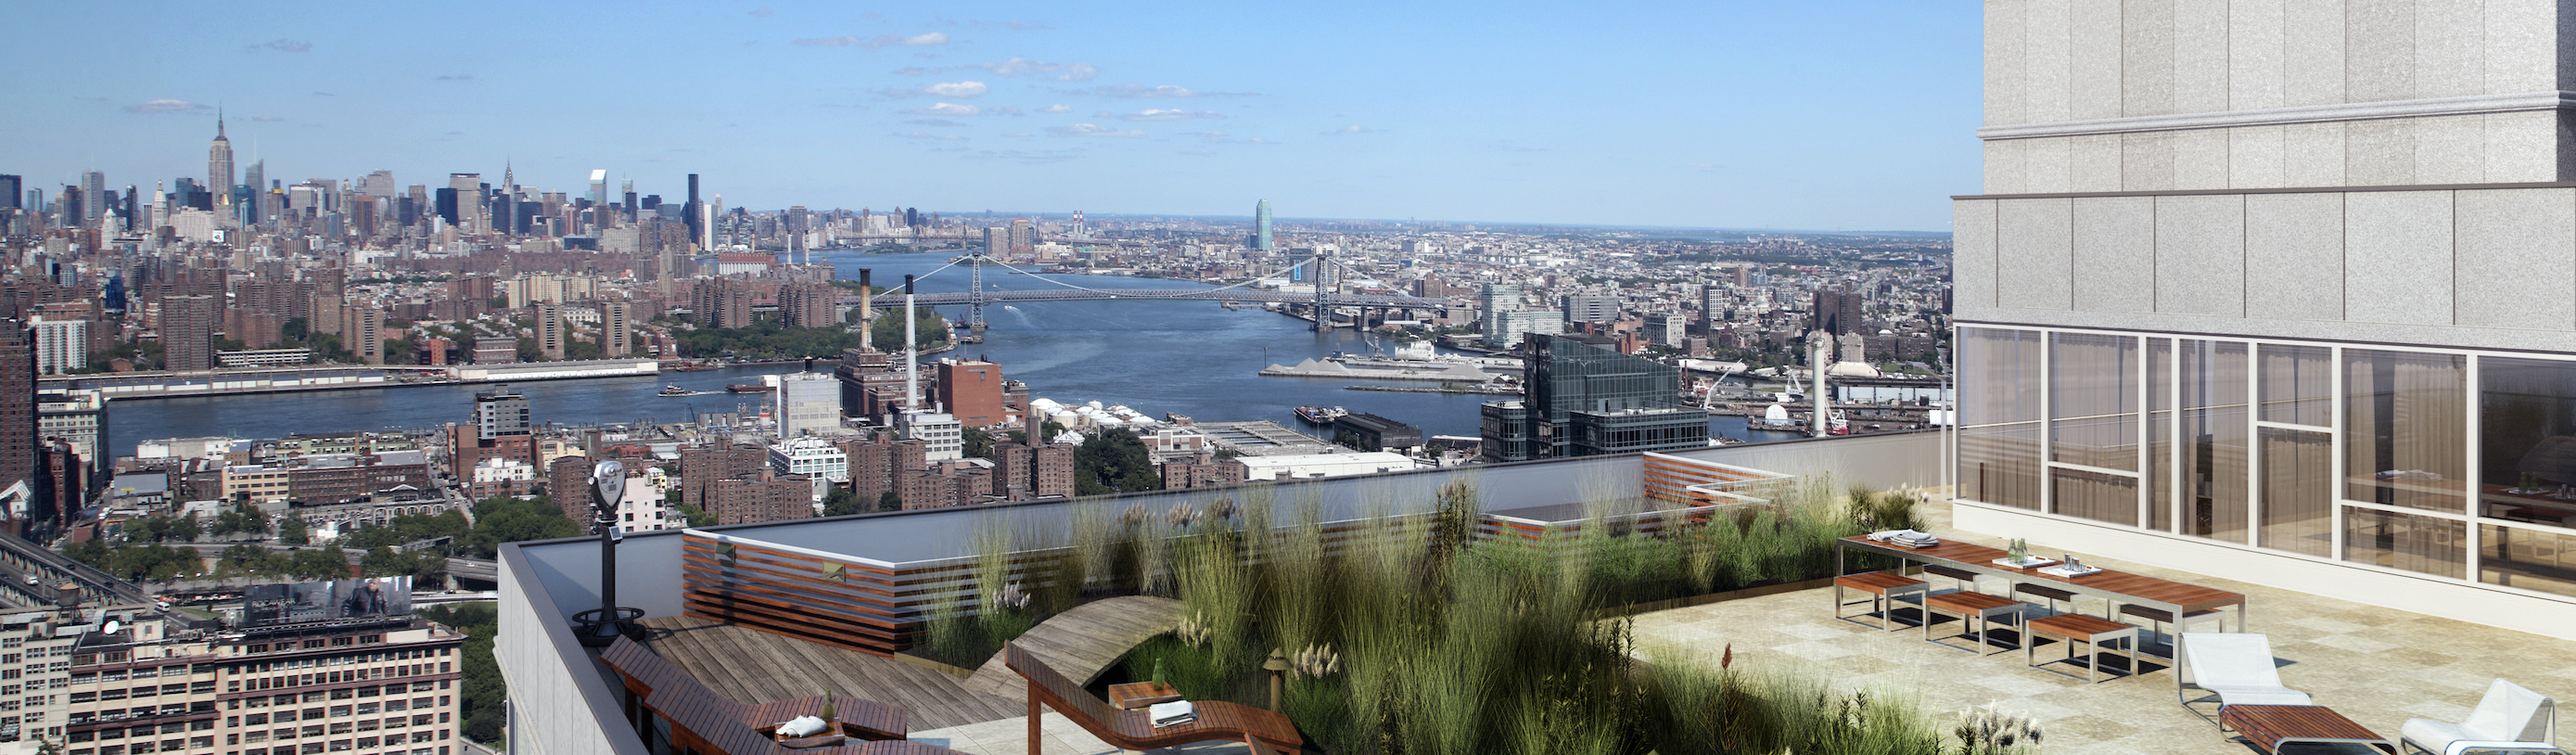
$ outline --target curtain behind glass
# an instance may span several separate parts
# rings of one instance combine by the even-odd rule
[[[2259,347],[2262,421],[2327,427],[2331,422],[2331,350],[2327,347],[2267,345]]]
[[[2346,509],[2345,560],[2434,575],[2457,578],[2465,575],[2465,540],[2466,526],[2465,522],[2351,507]]]
[[[2332,556],[2331,527],[2335,486],[2331,483],[2331,442],[2326,433],[2265,427],[2259,429],[2262,446],[2262,527],[2259,546],[2318,556]]]
[[[2248,352],[2245,343],[2182,339],[2176,344],[2181,360],[2181,444],[2176,460],[2182,479],[2180,494],[2184,534],[2247,544],[2249,459]]]
[[[1959,372],[1961,423],[1969,426],[2040,419],[2040,332],[1992,328],[1962,328],[1960,339]]]
[[[2352,350],[2346,355],[2346,433],[2348,494],[2353,500],[2465,514],[2467,476],[2466,356]]]
[[[2052,504],[2057,514],[2136,527],[2139,518],[2136,480],[2122,476],[2062,468],[2052,470],[2054,487]]]
[[[2140,354],[2137,338],[2125,336],[2059,333],[2050,352],[2050,415],[2053,419],[2051,447],[2053,461],[2132,471],[2137,469],[2137,448]]]

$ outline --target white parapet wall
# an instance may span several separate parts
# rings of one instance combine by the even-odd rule
[[[2127,561],[2423,614],[2516,630],[2559,639],[2576,640],[2576,601],[2404,572],[2203,539],[2088,522],[1970,501],[1953,501],[1954,528],[2004,538],[2026,538],[2043,555],[2062,551]],[[2249,632],[2262,633],[2265,622],[2296,618],[2258,603],[2248,606]]]

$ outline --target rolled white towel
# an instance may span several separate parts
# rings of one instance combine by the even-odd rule
[[[1194,707],[1186,700],[1151,705],[1148,710],[1150,720],[1157,726],[1186,722],[1195,718]]]
[[[793,738],[807,737],[822,733],[828,728],[828,724],[821,718],[809,715],[795,718],[778,724],[778,733],[783,736]]]

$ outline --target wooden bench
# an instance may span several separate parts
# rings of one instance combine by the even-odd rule
[[[1146,710],[1115,710],[1014,643],[1003,649],[1006,666],[1027,680],[1029,753],[1037,753],[1041,745],[1040,721],[1043,709],[1051,708],[1110,745],[1126,750],[1149,750],[1207,741],[1241,741],[1260,755],[1300,752],[1304,743],[1291,721],[1282,714],[1224,701],[1192,701],[1196,721],[1165,727],[1154,727]]]
[[[2026,622],[2029,637],[2025,637],[2026,664],[2033,667],[2042,667],[2035,655],[2037,636],[2054,636],[2066,640],[2069,661],[2074,658],[2074,643],[2083,641],[2089,648],[2087,682],[2098,682],[2104,642],[2123,639],[2129,664],[2129,675],[2134,676],[2139,673],[2136,632],[2137,628],[2132,625],[2079,614],[2060,614]]]
[[[1870,572],[1861,574],[1838,576],[1834,582],[1834,612],[1837,619],[1860,623],[1842,615],[1841,611],[1844,606],[1858,604],[1843,602],[1844,589],[1856,590],[1872,596],[1870,602],[1881,619],[1879,629],[1889,630],[1889,620],[1894,612],[1897,596],[1910,593],[1920,598],[1928,593],[1928,585],[1923,581],[1884,572]]]
[[[866,740],[899,740],[857,742],[827,749],[791,749],[780,745],[770,732],[777,723],[801,716],[819,714],[826,698],[816,696],[759,704],[744,704],[719,696],[639,643],[620,636],[599,658],[620,674],[629,693],[626,711],[631,718],[644,711],[672,722],[674,751],[738,755],[788,753],[827,753],[833,755],[939,755],[956,751],[902,740],[907,736],[907,711],[899,707],[836,695],[831,698],[841,735]],[[649,731],[638,718],[639,730]]]

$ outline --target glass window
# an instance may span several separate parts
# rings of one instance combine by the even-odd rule
[[[2349,481],[2347,494],[2352,500],[2465,514],[2467,475],[2466,356],[2350,350],[2346,351],[2346,468]]]
[[[2151,530],[2168,531],[2174,530],[2173,515],[2175,486],[2171,483],[2172,457],[2175,447],[2172,436],[2175,412],[2170,411],[2150,412],[2148,425],[2149,441],[2149,453],[2143,481],[2150,491],[2150,517],[2144,526]]]
[[[2319,556],[2332,556],[2331,527],[2335,486],[2331,484],[2331,441],[2326,433],[2265,427],[2260,429],[2262,461],[2262,527],[2259,546]]]
[[[2176,342],[2180,358],[2179,454],[2176,460],[2182,480],[2177,492],[2184,507],[2182,528],[2185,534],[2247,544],[2249,463],[2248,350],[2244,343],[2185,339]]]
[[[2050,367],[2050,415],[2053,419],[2052,456],[2054,461],[2130,471],[2137,470],[2138,415],[2141,356],[2137,338],[2125,336],[2056,333]]]
[[[2480,516],[2565,526],[2576,525],[2576,473],[2576,362],[2488,357],[2479,358],[2480,420]]]
[[[2346,523],[2344,560],[2452,578],[2465,577],[2465,522],[2431,517],[2349,507],[2344,512]]]
[[[2331,422],[2331,349],[2317,346],[2290,346],[2266,344],[2260,347],[2262,421],[2327,427]]]
[[[2572,596],[2576,596],[2576,534],[2571,534],[2507,527],[2494,524],[2481,524],[2480,582]]]
[[[1961,328],[1959,374],[1961,421],[1965,426],[2039,420],[2040,346],[2038,331],[1987,328]]]
[[[2039,508],[2040,461],[2038,457],[2038,423],[1966,428],[1959,431],[1959,484],[1963,498],[1999,505],[2035,510]]]
[[[2137,481],[2129,477],[2079,470],[2061,468],[2052,470],[2054,488],[2052,504],[2058,514],[2135,527],[2138,521]]]

